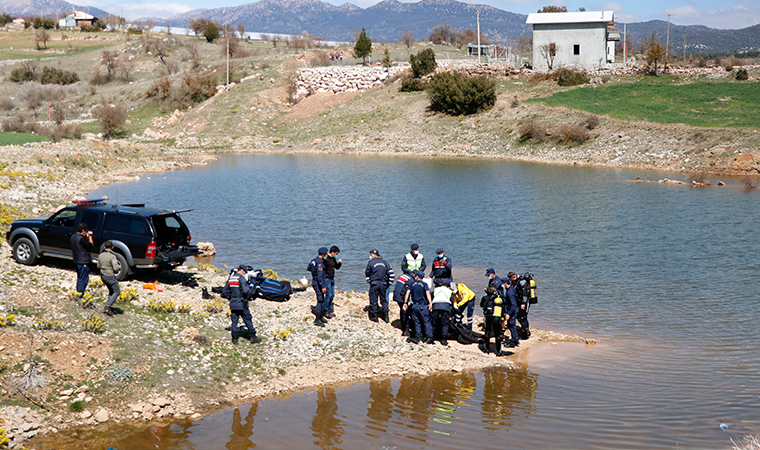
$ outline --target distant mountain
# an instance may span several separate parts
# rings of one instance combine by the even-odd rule
[[[374,42],[399,40],[403,31],[410,29],[418,40],[426,39],[434,26],[441,23],[447,23],[455,29],[477,28],[476,11],[480,10],[481,31],[491,39],[503,41],[521,34],[531,34],[531,27],[525,24],[526,16],[497,9],[489,6],[467,4],[453,0],[423,0],[417,3],[402,3],[396,0],[386,0],[364,10],[348,2],[338,7],[319,0],[261,0],[257,2],[234,7],[194,10],[168,19],[172,26],[185,27],[191,18],[201,17],[234,24],[241,21],[249,31],[266,33],[299,34],[304,31],[321,36],[328,40],[351,41],[354,31],[363,27]]]
[[[100,18],[108,16],[108,12],[94,7],[84,6],[78,6],[63,0],[0,0],[0,12],[6,12],[12,16],[29,17],[36,17],[42,15],[51,18],[62,17],[69,14],[75,10],[85,11],[92,15]]]
[[[527,16],[505,11],[488,6],[468,4],[453,0],[422,0],[416,3],[402,3],[397,0],[385,0],[373,6],[363,9],[349,3],[337,6],[318,0],[259,0],[258,2],[232,7],[209,9],[199,9],[155,22],[161,24],[167,21],[174,27],[185,27],[191,18],[202,17],[233,25],[242,22],[249,31],[266,33],[299,34],[304,31],[321,36],[328,40],[351,41],[354,31],[365,27],[368,35],[376,42],[399,40],[402,33],[407,29],[413,32],[417,40],[427,39],[433,27],[438,24],[446,23],[459,30],[467,28],[477,29],[476,16],[480,10],[481,31],[492,41],[506,43],[521,35],[531,35],[533,29],[525,23]],[[737,30],[721,30],[698,25],[686,26],[686,52],[702,52],[709,53],[760,50],[760,25]],[[653,31],[665,44],[668,22],[656,20],[627,24],[628,32],[635,43],[650,37]],[[683,52],[684,27],[670,23],[670,50],[675,53]],[[623,31],[622,23],[617,26]]]

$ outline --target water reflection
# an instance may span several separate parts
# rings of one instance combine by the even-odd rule
[[[232,424],[228,442],[225,447],[229,450],[237,450],[254,449],[258,447],[251,439],[254,434],[254,419],[258,410],[258,402],[248,405],[248,411],[246,415],[245,423],[242,422],[241,417],[240,407],[234,407]]]
[[[338,408],[337,397],[334,389],[329,387],[320,387],[317,392],[317,407],[311,425],[311,429],[316,440],[314,442],[320,449],[332,449],[342,442],[343,428],[343,423],[337,416]]]

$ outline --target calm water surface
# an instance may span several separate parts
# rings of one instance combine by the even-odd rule
[[[366,290],[362,274],[369,250],[376,247],[395,268],[412,242],[418,242],[429,263],[440,245],[454,261],[454,277],[478,291],[485,285],[484,269],[493,265],[499,273],[532,271],[538,280],[540,303],[531,311],[533,325],[601,339],[602,344],[588,348],[564,345],[540,350],[542,357],[523,356],[525,369],[512,373],[489,372],[397,380],[306,392],[220,411],[199,422],[172,424],[162,441],[146,430],[118,443],[120,448],[216,448],[399,448],[456,447],[478,443],[520,448],[730,448],[729,438],[760,431],[760,328],[757,324],[760,301],[757,225],[760,221],[760,194],[730,182],[728,187],[701,188],[629,182],[638,175],[654,180],[673,174],[553,166],[510,162],[349,156],[248,155],[226,157],[209,166],[108,186],[94,193],[121,203],[143,202],[155,207],[195,210],[182,215],[193,233],[193,241],[213,241],[218,251],[215,265],[245,263],[274,270],[287,278],[301,278],[319,246],[339,245],[344,265],[335,278],[340,289]]]

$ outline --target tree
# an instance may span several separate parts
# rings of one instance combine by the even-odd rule
[[[559,46],[555,43],[547,43],[549,44],[544,44],[538,47],[540,56],[546,61],[549,71],[553,70],[553,66],[554,62]]]
[[[117,66],[116,53],[108,50],[103,50],[101,54],[101,63],[106,69],[108,74],[107,77],[108,81],[112,81]]]
[[[366,65],[366,58],[371,54],[372,50],[372,43],[371,39],[366,36],[365,28],[362,28],[361,32],[358,38],[354,47],[354,54],[356,58],[361,58]]]
[[[429,36],[430,41],[435,44],[443,44],[452,42],[452,38],[455,33],[453,32],[450,24],[442,23],[433,27]]]
[[[112,104],[104,98],[102,98],[100,104],[93,109],[93,117],[100,122],[100,128],[105,138],[114,137],[118,129],[119,129],[125,124],[128,117],[126,107],[122,104]]]
[[[237,24],[238,36],[239,39],[243,40],[246,32],[246,28],[242,21],[239,21]]]
[[[565,6],[561,6],[548,5],[550,6],[545,6],[537,11],[539,13],[545,13],[564,12],[568,12],[567,7]]]
[[[167,31],[167,35],[171,35],[171,24],[168,20],[165,24]]]
[[[532,49],[533,44],[533,40],[532,35],[530,36],[521,35],[517,37],[516,46],[517,50],[521,55],[529,53]]]
[[[205,31],[209,21],[203,18],[193,18],[188,22],[187,27],[193,31],[196,37],[200,37]]]
[[[220,36],[220,32],[218,26],[213,22],[209,22],[206,27],[203,34],[206,39],[208,43],[212,43]]]
[[[435,54],[433,50],[429,48],[427,48],[414,55],[410,55],[410,63],[413,73],[413,78],[419,78],[435,71],[437,65],[435,59]]]
[[[39,43],[42,42],[45,49],[47,48],[47,41],[50,40],[50,35],[46,28],[41,28],[36,31],[35,36],[35,42],[39,50]]]
[[[388,48],[384,48],[384,55],[382,61],[382,66],[386,68],[390,68],[392,66],[392,62]]]
[[[408,29],[406,29],[402,34],[401,38],[401,42],[408,48],[406,49],[410,49],[412,44],[415,42],[415,38],[413,32]]]
[[[644,41],[644,56],[648,64],[654,65],[654,75],[657,76],[657,63],[665,60],[666,54],[665,48],[657,38],[655,32],[653,32],[651,38]]]

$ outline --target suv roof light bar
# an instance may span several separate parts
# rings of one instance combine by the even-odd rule
[[[102,197],[104,198],[94,199],[87,199],[73,200],[72,203],[76,205],[88,205],[102,203],[109,199],[107,198],[109,197]]]

